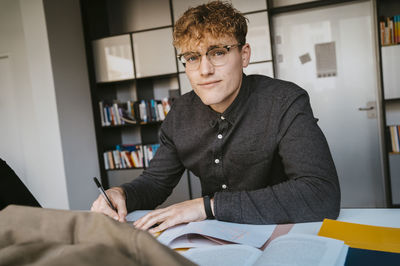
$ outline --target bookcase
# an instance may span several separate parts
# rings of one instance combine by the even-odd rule
[[[381,0],[377,2],[377,14],[378,20],[377,24],[379,35],[380,53],[381,57],[382,97],[383,121],[386,129],[385,140],[385,151],[386,166],[388,178],[390,196],[390,200],[393,207],[400,207],[400,154],[397,143],[399,143],[400,117],[400,66],[399,62],[400,56],[400,20],[400,5],[399,1],[393,0]]]
[[[205,0],[154,0],[150,1],[138,0],[81,0],[81,8],[86,46],[92,101],[95,123],[98,157],[102,184],[106,188],[128,182],[142,173],[143,167],[133,168],[107,169],[105,152],[116,149],[117,145],[132,145],[137,144],[148,145],[158,143],[158,135],[162,121],[155,121],[145,122],[140,120],[135,123],[119,123],[105,124],[104,119],[108,112],[101,112],[104,107],[108,107],[118,113],[118,107],[124,107],[128,101],[135,102],[146,100],[161,100],[167,98],[172,99],[191,90],[191,85],[186,76],[184,68],[178,61],[176,57],[176,52],[172,45],[172,36],[173,24],[183,13],[187,8],[209,2]],[[252,44],[252,55],[250,65],[245,71],[246,74],[262,74],[273,76],[273,67],[271,51],[267,0],[255,0],[248,2],[233,0],[232,4],[249,18],[248,42]],[[190,173],[185,172],[180,182],[170,197],[164,205],[200,196],[200,183],[197,178]]]
[[[172,24],[170,2],[161,0],[153,1],[133,1],[81,0],[82,19],[84,30],[94,119],[95,123],[98,158],[102,184],[106,188],[119,185],[130,181],[141,174],[150,158],[145,158],[145,148],[156,150],[158,142],[159,129],[167,111],[159,113],[157,107],[158,103],[161,107],[165,100],[170,105],[172,99],[180,95],[179,78],[175,51],[172,45]],[[188,178],[183,178],[168,200],[171,203],[189,199]],[[139,149],[141,156],[134,160],[133,149]],[[143,102],[148,115],[144,117],[140,115]],[[155,103],[155,109],[149,106]],[[117,148],[122,150],[116,153]]]

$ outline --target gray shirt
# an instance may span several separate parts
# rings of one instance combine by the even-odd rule
[[[327,142],[314,117],[310,106],[308,93],[292,83],[257,75],[243,76],[242,86],[237,97],[224,113],[218,113],[202,103],[199,97],[193,92],[187,93],[176,100],[161,127],[160,138],[161,145],[149,166],[140,177],[122,186],[126,194],[128,211],[139,209],[151,209],[162,203],[170,194],[178,182],[184,170],[188,169],[201,179],[202,194],[214,197],[214,210],[216,218],[220,220],[241,223],[264,224],[305,222],[321,220],[325,218],[337,219],[340,207],[340,192],[337,175]]]

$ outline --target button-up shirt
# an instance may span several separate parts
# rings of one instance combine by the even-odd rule
[[[202,194],[214,197],[214,212],[217,219],[231,222],[261,224],[315,221],[325,218],[337,218],[340,206],[340,192],[337,175],[327,142],[313,115],[307,92],[292,83],[257,75],[243,76],[242,84],[238,95],[233,102],[222,114],[214,111],[208,106],[203,104],[201,100],[193,91],[176,99],[160,130],[160,147],[146,170],[135,180],[122,186],[126,194],[128,211],[154,208],[165,200],[179,181],[185,168],[191,171],[201,180]]]

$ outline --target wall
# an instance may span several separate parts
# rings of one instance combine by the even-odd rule
[[[12,94],[18,103],[14,113],[9,113],[10,117],[8,121],[13,120],[17,121],[18,128],[13,127],[11,134],[19,135],[19,145],[21,152],[20,157],[10,160],[7,155],[13,152],[9,149],[1,151],[1,155],[12,167],[16,166],[16,171],[42,206],[46,207],[63,208],[69,207],[65,182],[65,176],[59,128],[51,66],[42,2],[38,0],[31,1],[25,0],[18,1],[4,0],[0,3],[0,34],[1,38],[0,45],[0,53],[9,55],[9,70],[12,87],[3,89]],[[9,139],[1,137],[0,143],[9,143]],[[7,124],[1,125],[7,130]]]
[[[57,5],[50,1],[34,0],[1,0],[0,5],[0,58],[3,58],[2,68],[7,70],[7,75],[0,75],[5,81],[0,83],[0,111],[6,111],[0,116],[2,127],[0,134],[0,157],[6,160],[24,182],[43,207],[70,209],[87,209],[98,194],[90,178],[98,173],[97,154],[87,76],[79,6],[79,1],[57,1]]]
[[[70,209],[89,209],[92,203],[98,195],[98,191],[93,181],[93,176],[99,176],[99,169],[95,137],[94,125],[86,60],[82,23],[79,0],[43,0],[49,42],[53,76],[61,136],[62,148],[65,167],[66,181]]]

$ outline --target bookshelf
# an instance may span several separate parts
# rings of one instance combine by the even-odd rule
[[[146,100],[146,108],[150,102],[163,104],[162,100],[171,99],[180,95],[180,89],[175,50],[172,45],[172,23],[170,9],[170,3],[166,1],[155,1],[158,7],[156,11],[157,16],[150,16],[144,11],[152,9],[153,2],[133,1],[81,0],[82,19],[84,30],[89,75],[98,154],[98,158],[102,184],[106,188],[119,185],[138,177],[146,166],[144,159],[145,155],[144,151],[146,146],[155,149],[153,145],[158,143],[159,130],[163,120],[158,112],[152,120],[148,115],[146,120],[140,115],[139,104]],[[183,177],[167,202],[172,203],[189,199],[188,179]],[[137,157],[135,162],[132,148],[142,147],[141,158]],[[113,153],[119,146],[125,152]],[[124,121],[121,117],[129,118],[131,123]],[[109,153],[112,159],[107,161]],[[110,162],[116,163],[111,168]],[[143,164],[137,164],[138,160]],[[120,164],[117,168],[116,162]],[[145,111],[150,112],[150,108]]]
[[[400,207],[400,152],[393,144],[396,133],[390,128],[395,125],[400,125],[400,67],[398,60],[400,57],[400,28],[396,31],[400,23],[396,26],[390,21],[396,21],[400,16],[400,5],[398,1],[394,0],[381,0],[377,2],[377,16],[378,20],[377,24],[379,35],[379,41],[381,61],[381,77],[383,121],[386,133],[384,136],[385,140],[385,160],[388,179],[389,195],[389,201],[393,207]],[[397,138],[398,140],[398,131]]]

